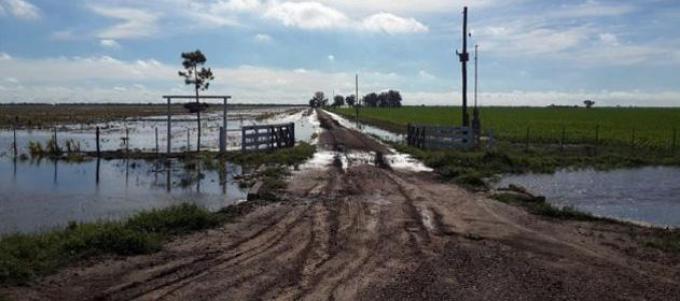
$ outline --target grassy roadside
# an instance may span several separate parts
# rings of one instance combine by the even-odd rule
[[[32,234],[13,234],[0,237],[0,286],[13,285],[24,285],[37,278],[57,271],[61,268],[78,261],[99,256],[125,256],[154,253],[160,250],[165,243],[179,236],[206,229],[218,227],[223,224],[230,222],[262,205],[279,200],[276,192],[286,186],[285,179],[290,170],[289,166],[300,164],[313,156],[316,147],[302,142],[296,147],[277,151],[253,153],[228,153],[217,159],[215,154],[200,154],[187,160],[201,160],[204,167],[218,160],[226,160],[246,166],[256,167],[261,166],[254,177],[262,181],[264,193],[261,200],[245,202],[225,208],[217,212],[211,212],[195,205],[186,204],[139,213],[124,221],[105,221],[90,223],[71,223],[65,228]]]

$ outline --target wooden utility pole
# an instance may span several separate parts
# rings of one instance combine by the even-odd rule
[[[356,122],[357,127],[359,127],[359,107],[360,105],[358,87],[358,74],[356,74],[355,79],[355,93],[356,97],[355,102]]]
[[[463,40],[463,47],[462,52],[456,51],[457,54],[461,63],[462,73],[462,126],[466,127],[470,127],[469,116],[467,110],[467,63],[469,60],[469,54],[467,51],[467,39],[468,35],[467,30],[467,24],[468,8],[464,6],[463,17],[463,30],[462,34]]]

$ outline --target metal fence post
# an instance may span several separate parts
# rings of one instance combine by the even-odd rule
[[[190,152],[191,148],[190,147],[190,130],[191,129],[187,128],[187,152]]]

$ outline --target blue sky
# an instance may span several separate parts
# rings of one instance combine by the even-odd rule
[[[161,101],[162,94],[191,93],[176,74],[181,67],[180,52],[201,49],[217,77],[208,93],[233,95],[236,102],[272,102],[303,103],[317,90],[341,94],[352,94],[355,72],[360,74],[360,94],[391,89],[401,90],[407,104],[460,104],[460,67],[454,52],[460,46],[462,6],[469,5],[472,42],[480,46],[480,102],[487,105],[522,105],[579,104],[585,99],[592,99],[603,105],[680,106],[680,2],[675,0],[619,1],[591,0],[561,1],[525,0],[338,0],[296,1],[274,0],[63,0],[0,0],[0,102],[107,102]]]

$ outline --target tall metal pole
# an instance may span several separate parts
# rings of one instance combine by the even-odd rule
[[[463,17],[463,30],[462,34],[463,38],[463,46],[462,53],[457,51],[462,68],[462,124],[465,128],[470,126],[468,113],[467,112],[467,63],[469,60],[469,54],[467,51],[467,16],[468,8],[464,6]]]
[[[477,98],[478,92],[478,46],[479,45],[475,44],[475,50],[474,59],[475,65],[474,76],[475,74],[474,83],[474,108],[477,109],[478,105],[478,96]]]

